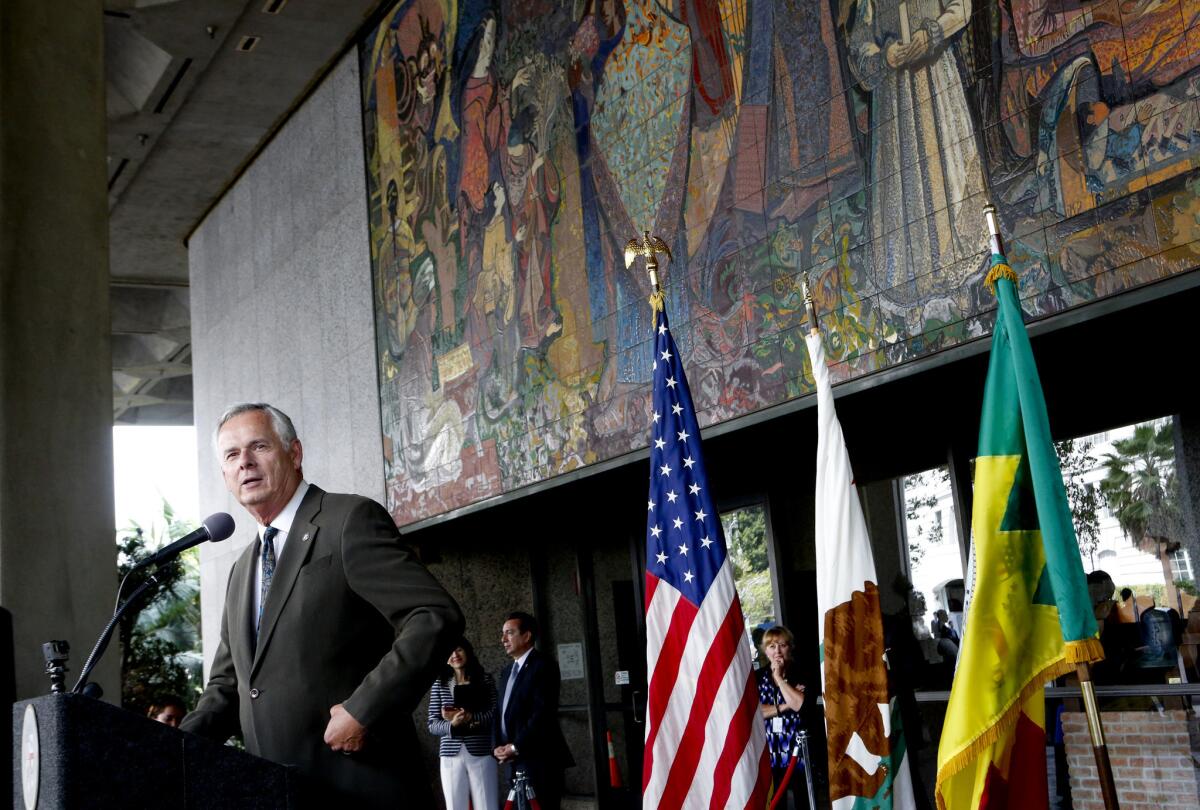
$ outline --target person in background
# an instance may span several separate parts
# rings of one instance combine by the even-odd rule
[[[1140,643],[1136,625],[1122,625],[1118,612],[1119,607],[1113,598],[1116,588],[1111,576],[1101,568],[1086,574],[1087,587],[1105,655],[1104,659],[1093,665],[1092,674],[1096,683],[1113,683],[1121,681],[1121,672],[1128,662],[1129,653]]]
[[[774,785],[777,791],[787,768],[794,739],[798,731],[806,730],[806,687],[801,683],[797,664],[793,658],[794,636],[786,627],[780,625],[767,630],[762,636],[762,647],[767,664],[758,671],[758,687],[761,714],[765,725],[767,744]],[[808,807],[807,789],[803,771],[798,763],[788,784],[797,808]],[[821,749],[810,744],[809,758],[815,760]],[[802,767],[811,768],[814,763],[805,761]]]
[[[1140,620],[1140,609],[1134,596],[1133,592],[1130,588],[1126,587],[1120,591],[1120,600],[1116,606],[1116,613],[1118,621],[1122,623],[1138,623]]]
[[[953,664],[957,659],[960,642],[960,637],[954,626],[950,621],[946,610],[938,608],[931,623],[931,633],[937,644],[937,650],[939,655]]]
[[[1093,607],[1093,613],[1098,624],[1105,622],[1108,618],[1115,604],[1113,597],[1115,590],[1115,585],[1110,575],[1105,570],[1097,569],[1087,574],[1086,578],[1089,594]]]
[[[157,722],[177,728],[187,713],[186,706],[181,698],[172,694],[165,694],[157,697],[147,710],[147,717]]]
[[[533,788],[542,810],[559,810],[564,786],[564,771],[575,764],[558,723],[559,694],[561,677],[557,661],[534,647],[539,625],[533,615],[515,610],[507,616],[502,628],[501,643],[510,662],[502,668],[498,691],[502,696],[496,724],[497,745],[493,753],[499,763],[506,766],[506,794],[519,772],[524,772]]]
[[[752,666],[756,671],[768,666],[762,644],[763,636],[768,628],[761,625],[756,625],[751,631],[752,655]]]
[[[428,710],[428,731],[440,739],[439,745],[441,782],[447,810],[467,810],[471,807],[490,810],[499,806],[496,761],[493,757],[493,725],[498,699],[495,681],[481,666],[469,641],[463,637],[450,655],[444,673],[433,683]]]

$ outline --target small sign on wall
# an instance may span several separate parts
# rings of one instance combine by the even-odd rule
[[[438,371],[441,382],[448,382],[464,374],[472,368],[473,363],[470,351],[470,347],[466,344],[462,344],[437,357]]]
[[[615,671],[615,684],[619,686],[630,684],[630,680],[629,671],[623,670]]]
[[[584,668],[582,644],[578,643],[558,644],[558,659],[562,681],[584,679]]]

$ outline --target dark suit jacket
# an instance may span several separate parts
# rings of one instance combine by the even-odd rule
[[[456,603],[402,542],[391,517],[379,503],[357,496],[327,493],[313,485],[302,500],[281,555],[263,611],[260,636],[255,644],[253,593],[258,542],[252,543],[233,565],[228,584],[220,640],[206,688],[195,711],[188,715],[181,728],[222,741],[241,729],[249,752],[277,762],[294,765],[323,791],[321,803],[347,798],[369,806],[398,806],[401,796],[421,807],[430,790],[411,716],[463,630],[463,618]],[[364,751],[349,756],[333,751],[322,741],[331,706],[338,703],[369,730]]]
[[[575,764],[558,723],[560,674],[557,662],[533,648],[518,673],[504,714],[505,734],[498,719],[495,725],[496,738],[500,744],[514,743],[519,753],[513,768],[523,767],[536,788],[545,777],[561,778],[561,771]],[[498,694],[502,702],[513,667],[511,660],[501,671]]]

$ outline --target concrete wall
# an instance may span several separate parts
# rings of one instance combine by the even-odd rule
[[[16,697],[28,697],[49,692],[40,645],[49,639],[66,639],[72,644],[71,678],[75,678],[109,615],[116,586],[112,469],[112,416],[102,8],[96,0],[48,4],[34,0],[5,0],[0,6],[0,190],[0,603],[14,614]],[[110,700],[119,700],[116,649],[111,650],[96,678]]]
[[[348,491],[383,500],[383,469],[371,289],[371,270],[366,237],[366,200],[356,58],[352,55],[341,61],[201,223],[189,242],[201,514],[222,510],[232,513],[239,527],[232,541],[203,547],[201,557],[203,629],[206,665],[214,655],[228,571],[253,534],[253,521],[224,489],[211,443],[211,428],[230,402],[265,399],[291,415],[305,449],[306,479],[332,491]]]

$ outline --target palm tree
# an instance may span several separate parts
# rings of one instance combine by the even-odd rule
[[[119,628],[122,656],[122,701],[125,706],[139,712],[160,693],[176,693],[191,706],[201,681],[200,624],[198,555],[192,548],[175,560],[157,569],[155,585],[122,618]],[[164,500],[162,506],[164,530],[147,532],[134,522],[122,532],[125,536],[119,540],[118,573],[122,578],[144,557],[170,542],[182,537],[194,528],[194,524],[177,518],[170,504]],[[135,574],[123,589],[126,596],[141,582],[144,575]]]
[[[1104,462],[1105,476],[1100,483],[1101,492],[1123,531],[1139,548],[1158,557],[1162,565],[1168,603],[1181,610],[1169,554],[1180,547],[1182,533],[1175,472],[1173,426],[1169,420],[1158,424],[1146,423],[1136,426],[1132,436],[1113,442],[1113,452],[1106,453]]]

